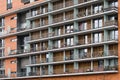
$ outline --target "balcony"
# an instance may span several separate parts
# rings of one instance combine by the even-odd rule
[[[93,52],[92,57],[99,57],[112,56],[118,56],[118,51],[116,50],[110,50],[108,51],[101,51]]]
[[[76,29],[69,29],[69,34],[68,33],[61,33],[60,35],[55,34],[55,32],[53,32],[43,35],[43,37],[39,38],[37,40],[34,41],[34,40],[33,41],[32,40],[28,42],[34,42],[39,40],[40,41],[40,40],[48,40],[49,39],[61,38],[61,37],[70,36],[74,34],[84,34],[84,33],[91,33],[91,32],[103,31],[104,29],[108,29],[111,30],[116,28],[117,29],[118,28],[118,22],[114,20],[111,21],[111,20],[107,20],[104,24],[103,26],[97,28],[91,28],[91,29],[89,29],[87,28],[87,29],[84,29],[84,27],[81,28],[81,29],[78,29],[76,30]],[[68,31],[68,29],[67,30],[65,30],[65,32],[67,32]],[[49,35],[49,37],[48,36]],[[64,31],[63,31],[64,32]]]
[[[92,66],[95,68],[91,69],[91,67],[81,67],[78,69],[68,69],[68,68],[64,71],[60,69],[55,69],[57,70],[50,73],[52,74],[46,74],[48,75],[44,74],[44,75],[42,73],[41,78],[42,76],[46,77],[57,76],[64,76],[77,75],[84,75],[88,74],[86,75],[93,74],[98,74],[102,73],[100,74],[105,73],[114,73],[118,72],[118,67],[116,66],[111,66],[109,69],[108,67],[106,71],[106,68],[102,67],[104,66],[97,67],[99,66]],[[56,73],[56,71],[57,71],[57,72]],[[59,71],[59,72],[58,73],[58,71]]]
[[[47,13],[49,11],[49,13],[44,14],[35,16],[33,17],[27,18],[28,19],[32,19],[35,18],[34,19],[39,17],[42,16],[46,16],[50,13],[52,14],[57,13],[62,11],[69,10],[75,7],[82,7],[83,5],[92,4],[96,2],[98,2],[98,0],[87,0],[83,1],[84,3],[85,4],[80,4],[74,5],[74,2],[72,0],[68,0],[65,2],[66,6],[64,6],[62,0],[61,2],[57,2],[53,3],[53,10],[49,10],[47,12],[47,8],[46,11]],[[43,6],[44,11],[45,13],[45,10]],[[43,11],[42,9],[42,11],[41,14]],[[80,0],[80,1],[81,1],[82,0]],[[100,2],[101,2],[101,1],[100,0]]]
[[[105,10],[103,9],[103,12],[97,13],[97,14],[91,14],[91,15],[87,15],[83,17],[79,17],[74,20],[79,21],[79,20],[86,20],[87,19],[95,18],[96,16],[101,16],[105,14],[113,14],[113,13],[117,13],[118,11],[116,11],[116,9],[110,8],[109,11],[108,10]],[[45,24],[45,23],[42,23],[41,26],[45,26],[45,27],[43,27],[44,29],[45,27],[49,27],[49,26],[56,26],[60,24],[64,24],[67,23],[69,20],[65,21],[63,20],[63,18],[59,18],[60,20],[56,19],[53,20],[53,23],[55,23],[56,24],[48,25],[48,23]],[[71,20],[69,21],[73,21],[74,19]],[[78,16],[78,14],[76,16]],[[59,16],[57,16],[58,18]],[[46,24],[47,26],[45,26]],[[34,30],[33,28],[32,30]],[[39,27],[42,28],[42,27]],[[44,22],[44,21],[43,22]],[[38,28],[39,29],[39,28]],[[23,30],[24,30],[24,29]],[[25,29],[26,30],[26,29]]]
[[[104,12],[112,10],[114,10],[118,11],[118,7],[114,6],[109,6],[108,8],[104,8]]]
[[[29,72],[28,75],[31,76],[39,76],[40,74],[40,72]]]
[[[110,20],[112,21],[109,20],[104,23],[104,27],[114,25],[118,25],[118,22],[115,20]]]
[[[78,56],[77,53],[74,57],[74,55],[68,55],[64,56],[64,59],[63,56],[55,56],[52,58],[45,58],[47,57],[41,58],[41,61],[39,60],[35,62],[34,60],[35,63],[33,64],[32,65],[37,65],[35,64],[40,65],[42,65],[47,64],[45,65],[50,64],[57,64],[66,63],[79,62],[92,61],[90,60],[94,61],[93,60],[105,59],[118,58],[118,51],[116,50],[110,50],[106,51],[98,51],[94,52],[93,50],[93,53],[88,53],[82,52],[84,53],[78,53]],[[32,64],[28,65],[30,66],[30,65]]]
[[[118,39],[114,38],[116,39],[109,39],[108,37],[108,40],[103,40],[102,38],[102,41],[96,41],[98,42],[91,41],[91,38],[88,38],[87,41],[83,40],[79,40],[79,41],[72,45],[68,45],[65,43],[61,44],[61,47],[59,47],[52,45],[54,46],[49,46],[47,45],[43,47],[39,47],[39,49],[32,48],[28,50],[17,50],[17,54],[27,53],[30,54],[34,54],[31,52],[38,53],[43,53],[44,51],[44,53],[49,51],[52,52],[57,51],[68,50],[76,48],[84,48],[89,46],[93,46],[107,44],[114,44],[118,43]]]
[[[26,76],[26,72],[17,72],[17,77],[22,77]]]
[[[90,66],[86,67],[80,67],[77,69],[69,68],[65,68],[65,72],[64,69],[53,69],[53,71],[49,73],[48,74],[48,70],[43,70],[43,68],[41,72],[42,72],[40,75],[40,71],[33,72],[29,72],[27,77],[26,72],[17,72],[17,74],[14,74],[18,76],[10,76],[10,77],[3,75],[0,76],[1,79],[16,79],[23,78],[36,77],[37,78],[38,77],[42,77],[40,78],[45,77],[50,77],[61,76],[65,76],[80,75],[85,75],[100,74],[104,74],[102,73],[106,74],[113,73],[117,73],[118,71],[118,65],[115,65],[111,66],[104,66],[106,67],[102,66],[93,66],[93,70]]]
[[[6,78],[8,77],[4,75],[6,74],[0,74],[0,78]]]

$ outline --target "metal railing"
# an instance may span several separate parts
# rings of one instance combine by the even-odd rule
[[[44,57],[46,58],[41,58],[41,62],[40,59],[36,59],[35,61],[32,61],[32,64],[47,63],[54,62],[67,61],[71,60],[75,60],[82,59],[80,60],[85,59],[91,58],[92,60],[92,58],[105,57],[114,56],[118,56],[118,51],[116,50],[109,50],[107,51],[96,51],[94,52],[93,50],[93,53],[88,53],[82,52],[77,55],[73,56],[75,55],[66,55],[65,57],[63,56],[57,56],[50,58],[48,58]]]
[[[103,65],[99,66],[93,66],[93,70],[89,64],[89,66],[79,67],[77,68],[79,69],[74,69],[73,67],[69,68],[66,67],[65,70],[63,68],[55,69],[53,67],[53,72],[52,70],[49,74],[48,70],[45,69],[44,71],[43,68],[40,74],[40,71],[33,72],[29,72],[27,76],[27,73],[25,72],[17,72],[14,74],[10,74],[10,77],[8,77],[8,74],[7,76],[4,74],[0,75],[0,78],[8,78],[22,77],[29,76],[27,77],[32,76],[39,76],[40,77],[46,75],[50,75],[50,76],[54,75],[65,74],[69,74],[67,75],[77,73],[83,74],[81,73],[85,74],[83,73],[88,73],[88,71],[90,75],[91,74],[95,72],[96,73],[97,72],[101,72],[102,70],[104,74],[105,71],[118,71],[118,65],[109,66],[105,66],[105,68]]]

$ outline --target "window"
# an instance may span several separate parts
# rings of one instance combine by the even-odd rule
[[[98,62],[98,67],[103,67],[104,63],[105,62],[101,60],[99,61]]]
[[[10,18],[12,19],[10,20],[14,20],[18,18],[15,16]]]
[[[93,20],[94,29],[95,28],[99,28],[103,26],[103,22],[102,18],[98,19]]]
[[[86,48],[82,49],[80,49],[79,52],[79,57],[81,58],[86,57],[88,53],[88,49]]]
[[[102,5],[101,4],[99,5],[94,6],[94,14],[98,13],[102,11]]]
[[[3,72],[1,69],[0,71],[0,75],[3,75],[5,73],[3,69]]]
[[[46,57],[46,62],[50,61],[49,60],[49,54],[47,52]]]
[[[61,28],[57,28],[57,35],[61,35]]]
[[[7,10],[12,8],[12,0],[7,0]]]
[[[34,64],[36,63],[36,57],[38,56],[31,56],[31,63]]]
[[[10,40],[12,41],[10,42],[16,42],[18,40],[15,38]]]
[[[74,57],[74,50],[70,50],[70,59],[73,59]]]
[[[118,7],[118,1],[110,1],[109,6],[112,7]]]
[[[33,51],[38,51],[39,49],[39,45],[40,44],[36,43],[34,44],[33,45]]]
[[[110,40],[118,40],[118,30],[113,30],[111,31],[110,32]]]
[[[90,43],[88,41],[88,36],[86,34],[84,37],[84,43],[86,44]]]
[[[73,25],[67,25],[66,28],[66,33],[70,33],[73,32],[73,27],[74,29]]]
[[[48,10],[47,5],[43,5],[45,6],[41,6],[41,14],[43,14],[47,12]]]
[[[60,40],[56,40],[55,42],[54,40],[54,48],[60,48],[61,46],[61,41]]]
[[[61,28],[59,27],[60,28],[56,28],[52,31],[54,31],[55,35],[61,35]]]
[[[43,17],[41,20],[41,26],[44,26],[45,24],[45,19]]]
[[[36,16],[38,13],[39,12],[35,9],[33,9],[32,12],[32,16]]]
[[[111,21],[118,20],[118,16],[114,15],[110,15],[109,17],[108,15],[108,20]]]
[[[1,18],[0,21],[0,27],[3,27],[4,25],[4,18]]]
[[[42,42],[41,45],[42,50],[45,50],[47,47],[45,42]]]
[[[16,60],[9,61],[11,62],[9,63],[13,64],[17,62]]]
[[[102,33],[95,33],[94,36],[94,43],[102,42]]]
[[[88,52],[88,49],[85,49],[83,50],[85,54],[86,53]]]
[[[111,66],[117,66],[118,64],[118,59],[109,59],[108,61],[108,65]]]
[[[57,47],[60,48],[61,46],[61,41],[59,39],[57,42]]]
[[[73,38],[67,38],[66,41],[67,44],[65,45],[69,46],[73,45]]]
[[[30,3],[30,0],[21,0],[22,3],[26,4]]]
[[[11,72],[11,74],[16,74],[16,72]]]
[[[79,30],[87,30],[87,22],[81,22],[79,26]]]

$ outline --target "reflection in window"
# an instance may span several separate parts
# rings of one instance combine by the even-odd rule
[[[70,33],[73,32],[73,25],[67,25],[66,28],[66,33]]]
[[[98,5],[94,6],[94,14],[96,13],[100,13],[98,12],[102,11],[102,7],[103,9],[102,5]]]
[[[82,30],[87,30],[87,22],[81,22],[79,26],[79,29]]]
[[[104,65],[104,61],[100,60],[99,62],[98,60],[98,67],[102,67]]]
[[[66,40],[67,44],[66,45],[68,46],[73,45],[73,38],[67,38]]]
[[[110,1],[109,6],[112,7],[118,7],[118,1]]]
[[[54,47],[60,48],[61,46],[61,41],[60,40],[56,40],[55,42],[54,40],[54,44],[55,46]]]
[[[88,41],[88,36],[86,35],[85,34],[84,39],[85,44],[86,44],[90,43]]]
[[[94,28],[98,28],[103,26],[103,22],[102,19],[96,19],[93,21],[94,27]]]
[[[94,43],[102,42],[102,33],[95,33],[94,36]]]
[[[118,40],[118,30],[114,30],[110,31],[110,39],[113,40]]]

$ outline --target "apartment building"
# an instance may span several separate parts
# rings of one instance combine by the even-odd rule
[[[0,58],[0,80],[120,80],[120,71],[119,73],[120,66],[120,57],[119,53],[120,53],[119,35],[120,31],[118,27],[120,23],[119,21],[120,17],[119,13],[120,9],[119,8],[120,0],[0,0]]]

